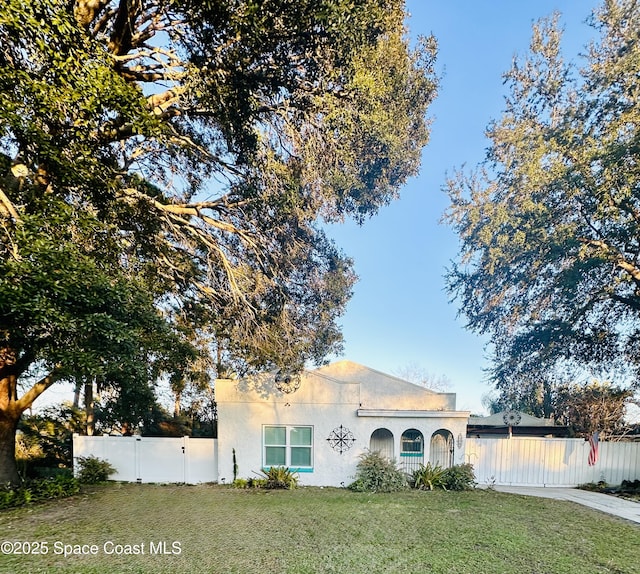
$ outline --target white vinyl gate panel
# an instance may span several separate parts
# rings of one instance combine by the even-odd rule
[[[217,443],[214,439],[185,437],[186,455],[185,478],[184,482],[191,484],[207,482],[213,482],[217,480]]]
[[[513,437],[498,439],[493,438],[477,439],[467,439],[466,448],[466,460],[473,465],[477,483],[481,485],[503,485],[571,487],[590,482],[604,481],[612,485],[620,484],[624,480],[632,480],[640,478],[640,443],[622,442],[600,442],[598,462],[593,466],[588,466],[589,443],[582,439],[553,439],[526,437]]]
[[[185,483],[185,458],[184,443],[182,438],[166,438],[145,437],[137,439],[140,447],[138,459],[140,467],[139,479],[143,482],[178,483]]]
[[[137,460],[137,455],[138,445],[135,437],[118,437],[104,436],[94,438],[101,438],[103,447],[105,451],[105,458],[117,469],[117,473],[109,478],[115,480],[129,482],[135,482],[139,476],[139,467],[135,464],[129,462]]]
[[[204,438],[136,437],[84,436],[74,435],[73,440],[74,466],[77,470],[77,457],[94,456],[109,461],[117,472],[109,477],[113,480],[127,482],[186,483],[193,484],[217,481],[217,440]]]

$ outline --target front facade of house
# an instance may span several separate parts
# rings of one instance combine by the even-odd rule
[[[218,451],[218,481],[229,483],[234,479],[234,463],[237,478],[257,477],[262,469],[274,466],[285,466],[298,472],[300,484],[320,486],[344,486],[353,481],[360,454],[369,450],[376,450],[393,459],[408,472],[427,462],[445,467],[465,462],[465,446],[468,411],[455,411],[455,394],[435,392],[349,361],[342,361],[302,374],[299,379],[278,379],[270,374],[248,380],[218,380],[216,386],[219,426]]]

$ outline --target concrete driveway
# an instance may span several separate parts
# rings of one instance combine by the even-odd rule
[[[502,486],[494,486],[497,491],[528,496],[535,496],[539,497],[570,501],[640,524],[640,502],[626,500],[615,496],[572,488],[536,487]]]

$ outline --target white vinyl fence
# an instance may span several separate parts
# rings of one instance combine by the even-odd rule
[[[593,466],[588,466],[589,443],[582,439],[559,439],[513,437],[466,439],[466,461],[473,465],[477,483],[481,485],[504,485],[574,487],[581,484],[603,480],[612,485],[618,485],[624,480],[640,479],[640,442],[600,442],[598,462]],[[110,479],[129,482],[185,483],[192,484],[218,481],[217,440],[201,438],[171,438],[100,436],[94,437],[73,435],[74,466],[77,471],[77,458],[92,455],[109,461],[118,471]]]
[[[74,473],[78,468],[78,457],[95,456],[109,461],[118,472],[109,479],[128,482],[184,483],[193,484],[217,481],[217,440],[209,438],[193,438],[189,437],[175,438],[158,437],[84,436],[73,434],[73,447]]]
[[[640,442],[600,442],[598,460],[594,466],[588,466],[589,442],[582,439],[563,439],[522,437],[499,438],[484,438],[466,439],[466,461],[473,465],[478,484],[562,487],[573,487],[578,485],[602,480],[611,485],[618,485],[624,480],[640,479]]]

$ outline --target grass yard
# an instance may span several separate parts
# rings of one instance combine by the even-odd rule
[[[20,550],[28,554],[0,554],[0,572],[22,573],[60,572],[65,573],[241,573],[308,573],[367,574],[386,573],[473,574],[640,574],[640,527],[567,502],[518,496],[483,490],[467,492],[406,492],[398,494],[362,494],[339,489],[304,488],[293,491],[250,491],[221,486],[175,486],[112,484],[88,489],[83,495],[38,506],[0,512],[0,541],[3,552]]]

